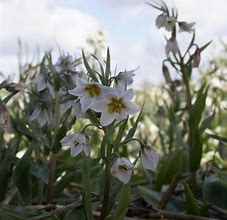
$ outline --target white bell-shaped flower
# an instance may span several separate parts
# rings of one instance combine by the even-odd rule
[[[149,169],[150,170],[155,171],[158,165],[159,161],[159,157],[157,151],[152,147],[144,146],[141,148],[141,152],[140,156],[142,164],[145,169]]]
[[[183,21],[184,22],[178,22],[179,26],[179,32],[187,32],[191,33],[194,29],[195,22],[188,23]]]
[[[79,133],[70,134],[64,137],[61,141],[62,146],[70,146],[71,150],[71,154],[74,158],[76,156],[83,151],[87,157],[88,155],[89,157],[91,150],[89,144],[89,140],[88,135],[82,132],[77,132]]]
[[[114,162],[111,168],[111,173],[114,177],[118,179],[125,184],[127,184],[128,183],[130,179],[134,169],[134,165],[128,159],[123,157],[118,157]]]
[[[170,52],[174,54],[174,55],[178,53],[179,51],[178,42],[177,44],[176,38],[172,37],[168,40],[167,39],[167,43],[165,47],[166,56],[168,57],[170,53]]]

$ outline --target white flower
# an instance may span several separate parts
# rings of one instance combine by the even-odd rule
[[[89,140],[88,136],[85,133],[79,132],[78,133],[70,134],[66,136],[60,141],[63,147],[64,146],[70,146],[71,148],[71,154],[74,158],[76,156],[83,151],[84,151],[85,155],[88,156],[90,155],[90,151]]]
[[[102,100],[102,99],[107,91],[108,92],[110,89],[109,87],[103,86],[100,84],[99,83],[86,81],[82,79],[78,79],[76,83],[77,85],[74,89],[70,90],[69,91],[70,94],[80,97],[80,100],[82,111],[86,112],[85,111],[90,108],[91,108],[93,104],[94,104],[98,101]]]
[[[167,39],[167,43],[165,47],[166,56],[168,57],[171,51],[173,54],[177,54],[179,51],[178,42],[177,44],[176,38],[172,37],[168,40]]]
[[[37,85],[37,91],[41,92],[42,91],[46,89],[48,89],[49,92],[53,99],[55,96],[55,92],[53,87],[48,81],[45,77],[44,74],[39,74],[31,81]]]
[[[38,120],[36,121],[42,126],[44,126],[46,124],[50,125],[51,124],[53,120],[53,116],[51,112],[51,110],[50,112],[47,108],[41,107],[37,107],[39,108],[35,108],[35,109],[30,116],[29,119],[30,122],[34,120]]]
[[[135,69],[130,71],[128,71],[120,72],[115,78],[115,80],[117,87],[121,87],[125,89],[127,86],[132,84],[133,82],[133,78],[135,75],[135,73],[134,73],[138,68]]]
[[[134,94],[132,89],[126,90],[127,91],[123,90],[117,89],[111,92],[107,93],[105,98],[104,99],[97,102],[92,106],[92,109],[98,112],[101,112],[101,116],[100,121],[102,126],[106,126],[110,124],[115,119],[119,120],[120,121],[124,119],[129,115],[135,114],[139,109],[133,104],[132,104],[130,100],[132,99]]]
[[[60,73],[64,71],[73,71],[74,69],[74,65],[75,65],[73,61],[74,61],[72,56],[70,55],[63,55],[59,57],[55,65],[55,68],[58,73]]]
[[[116,159],[111,168],[111,172],[114,177],[119,179],[119,180],[125,184],[127,184],[129,181],[134,169],[134,165],[128,159],[123,157],[120,157]]]
[[[155,171],[158,165],[159,161],[159,157],[156,150],[153,148],[151,148],[147,146],[143,146],[141,149],[141,154],[140,156],[142,164],[145,169],[149,169],[150,170]]]
[[[31,81],[37,85],[37,89],[39,92],[42,91],[47,88],[47,85],[46,80],[43,74],[40,74],[36,75],[34,79]]]
[[[63,115],[67,110],[72,109],[75,117],[78,119],[80,118],[84,118],[85,116],[85,112],[82,111],[80,102],[77,100],[69,100],[61,104],[61,114]]]
[[[184,22],[178,22],[179,26],[179,32],[187,32],[191,33],[194,29],[195,22],[188,23],[183,21]]]
[[[160,14],[156,19],[156,25],[158,29],[162,27],[165,27],[166,23],[167,16],[163,14]]]
[[[79,78],[84,80],[88,81],[87,75],[85,74],[81,71],[73,71],[75,72],[70,72],[66,74],[64,74],[64,78],[67,82],[71,88],[69,89],[76,87],[76,83]]]
[[[170,30],[171,32],[176,23],[176,18],[172,17],[169,17],[167,16],[165,24],[165,29],[170,32]]]

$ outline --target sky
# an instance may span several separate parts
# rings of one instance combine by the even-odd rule
[[[104,31],[105,46],[109,46],[111,54],[113,72],[116,65],[118,71],[129,70],[139,67],[140,68],[136,71],[135,84],[141,86],[146,82],[151,82],[155,84],[163,81],[161,70],[162,61],[165,57],[164,48],[166,42],[164,36],[165,32],[155,27],[155,19],[160,13],[146,4],[144,0],[22,0],[0,0],[0,71],[6,75],[12,75],[17,76],[18,70],[18,38],[22,43],[22,51],[23,57],[22,62],[31,61],[36,62],[40,59],[44,52],[51,50],[56,57],[59,55],[59,48],[78,57],[81,55],[81,48],[89,49],[87,42],[88,37],[96,38],[99,30]],[[202,57],[204,63],[208,61],[213,55],[214,47],[218,45],[219,40],[222,39],[227,42],[227,7],[226,0],[192,0],[188,1],[178,0],[173,1],[167,0],[166,2],[171,6],[177,6],[179,13],[179,20],[191,22],[196,22],[196,40],[200,46],[213,39],[213,43]],[[182,33],[181,37],[181,41],[185,43],[189,41],[191,36],[187,33]]]

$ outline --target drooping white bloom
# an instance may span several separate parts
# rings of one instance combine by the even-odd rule
[[[29,119],[30,122],[34,120],[38,120],[36,121],[41,125],[39,126],[44,126],[45,124],[49,125],[51,124],[53,120],[53,116],[51,111],[46,108],[41,106],[42,107],[35,108],[35,109],[30,116]]]
[[[45,78],[43,74],[40,74],[36,75],[34,79],[31,81],[37,85],[37,89],[39,92],[42,91],[47,88],[47,83]]]
[[[135,75],[135,73],[134,72],[139,68],[137,67],[136,69],[128,71],[120,72],[115,78],[116,86],[119,87],[126,88],[127,86],[132,84],[133,82],[133,78]]]
[[[64,76],[64,78],[67,82],[70,87],[69,89],[73,88],[78,84],[76,83],[78,79],[82,79],[86,81],[88,80],[87,76],[84,72],[80,71],[73,71],[75,72],[71,72],[64,74],[63,78]]]
[[[174,25],[175,27],[176,22],[176,18],[167,16],[166,19],[165,25],[165,29],[170,32],[171,30],[172,32]]]
[[[127,184],[128,183],[130,179],[134,169],[134,165],[128,159],[123,157],[118,157],[114,162],[111,168],[111,173],[114,177],[119,179],[119,180],[125,184]]]
[[[88,135],[82,132],[77,132],[79,133],[70,134],[66,136],[60,141],[63,147],[64,146],[70,146],[71,150],[71,154],[74,158],[76,156],[83,151],[84,151],[85,155],[88,156],[90,155],[91,150],[89,144],[89,140]]]
[[[63,55],[59,57],[55,65],[55,68],[58,73],[60,73],[64,71],[73,71],[74,69],[75,64],[74,63],[73,57],[70,55]]]
[[[195,22],[188,23],[183,21],[184,22],[178,22],[179,26],[179,32],[187,32],[191,33],[194,29]]]
[[[102,100],[104,97],[105,93],[109,91],[111,89],[108,87],[104,86],[100,84],[99,83],[86,81],[82,79],[78,79],[76,83],[77,85],[74,89],[70,90],[69,91],[70,94],[80,97],[80,100],[82,111],[86,112],[85,111],[90,108],[98,101]]]
[[[172,37],[168,40],[167,39],[167,43],[165,47],[166,56],[168,57],[171,51],[173,54],[177,54],[179,51],[178,42],[177,44],[176,38]]]
[[[141,154],[140,156],[142,164],[145,169],[149,169],[150,170],[155,171],[158,165],[159,161],[159,157],[156,150],[152,147],[151,148],[147,146],[143,146],[141,149]]]
[[[80,102],[76,100],[69,100],[61,104],[61,114],[63,115],[67,110],[72,109],[73,112],[75,117],[78,119],[80,118],[84,118],[85,116],[85,112],[82,111]]]
[[[131,115],[136,113],[139,109],[130,101],[133,97],[134,94],[132,89],[126,90],[116,89],[106,94],[105,98],[104,99],[97,102],[92,106],[93,111],[101,112],[101,115],[100,122],[102,126],[106,126],[108,125],[115,120],[115,119],[120,121],[127,118],[128,115]]]
[[[166,23],[167,15],[161,14],[158,16],[157,15],[156,21],[156,25],[158,29],[164,27],[165,27]]]
[[[54,99],[55,95],[55,92],[53,87],[48,81],[45,77],[44,74],[39,74],[31,81],[37,85],[37,91],[40,92],[46,89],[48,89],[49,92],[52,98],[53,97]]]

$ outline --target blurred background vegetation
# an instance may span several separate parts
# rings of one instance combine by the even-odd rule
[[[156,173],[144,170],[138,163],[131,181],[131,200],[127,213],[128,218],[138,217],[146,219],[159,218],[151,213],[152,207],[157,207],[167,211],[162,219],[169,219],[170,214],[176,214],[175,219],[182,219],[176,213],[186,213],[192,215],[222,219],[227,219],[227,46],[224,42],[217,56],[213,58],[205,68],[201,68],[199,77],[191,82],[192,101],[195,101],[203,84],[209,85],[204,109],[202,109],[202,117],[200,125],[202,148],[202,157],[199,168],[195,170],[197,185],[194,189],[190,177],[189,158],[187,144],[189,128],[187,122],[189,117],[185,108],[185,89],[180,78],[174,79],[171,83],[165,82],[159,85],[144,84],[144,87],[136,90],[135,102],[139,107],[145,103],[136,131],[134,135],[144,142],[155,147],[158,151],[160,156],[160,163]],[[55,135],[55,140],[52,133],[53,127],[49,126],[40,127],[38,123],[29,121],[29,117],[37,105],[42,102],[33,82],[35,76],[42,71],[48,72],[52,65],[50,57],[47,53],[40,63],[19,63],[20,76],[18,83],[13,83],[8,80],[2,81],[0,85],[1,103],[0,113],[8,114],[7,122],[3,123],[1,117],[0,138],[0,219],[6,220],[27,219],[86,219],[81,202],[83,190],[82,178],[83,166],[81,156],[71,157],[69,148],[62,148],[59,141],[65,134],[67,130],[71,128],[75,131],[81,130],[88,121],[84,119],[77,119],[69,111],[61,119],[67,118],[66,122]],[[89,172],[95,209],[94,216],[98,216],[100,205],[97,200],[102,184],[103,163],[100,159],[99,148],[102,134],[96,128],[88,128],[88,133],[92,147],[91,168]],[[101,60],[105,59],[102,55],[105,50],[101,31],[99,39],[89,39],[88,43],[93,47],[93,55]],[[137,157],[139,145],[132,143],[126,146],[121,146],[120,153],[132,159]],[[51,172],[52,150],[57,154],[54,181],[51,190],[51,198],[48,197]],[[46,102],[50,111],[54,112],[55,101],[49,90],[41,95]],[[88,61],[94,70],[99,71],[100,65],[94,57],[88,56]],[[85,71],[82,60],[79,58],[74,61],[78,71]],[[70,87],[69,81],[65,77],[60,81],[66,88]],[[130,123],[128,129],[136,123],[136,117],[130,119]]]

